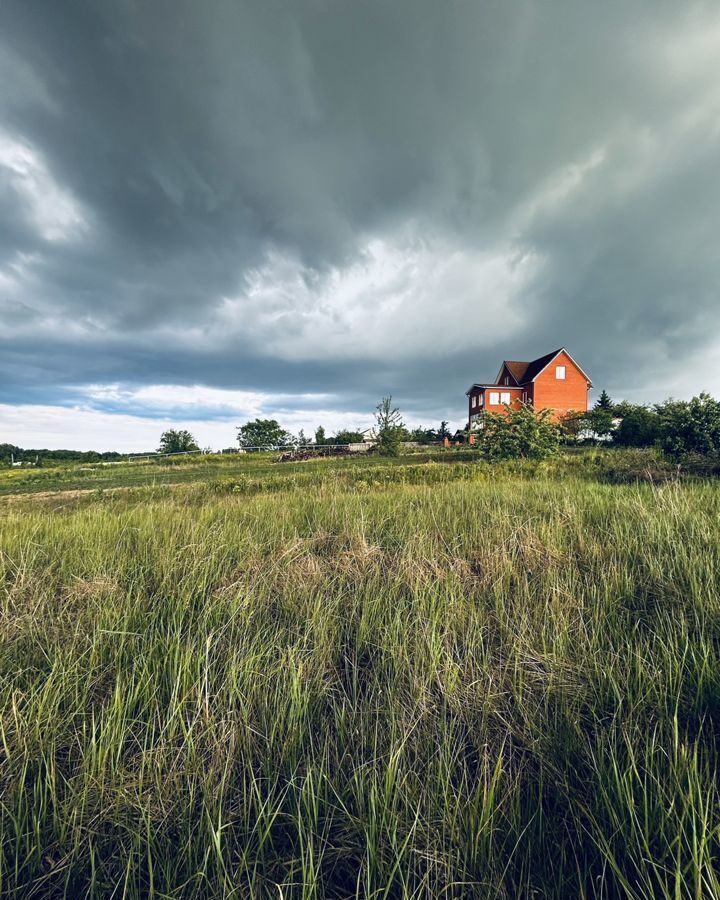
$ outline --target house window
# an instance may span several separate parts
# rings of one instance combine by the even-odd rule
[[[500,397],[500,402],[503,404],[509,404],[510,402],[510,392],[501,392]]]
[[[482,407],[484,403],[484,395],[482,392],[478,397],[478,407]]]
[[[473,409],[476,405],[476,397],[474,394],[471,399],[471,406]]]
[[[489,405],[498,405],[500,401],[498,392],[493,392],[491,391],[489,395]]]
[[[504,380],[504,384],[507,385],[509,384],[509,377],[507,376],[505,376]]]
[[[561,380],[566,380],[566,366],[556,366],[556,379]]]

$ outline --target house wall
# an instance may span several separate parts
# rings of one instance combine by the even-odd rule
[[[507,412],[505,405],[501,403],[495,404],[490,404],[489,399],[490,392],[509,392],[511,396],[510,404],[511,408],[517,408],[522,402],[523,389],[521,388],[499,385],[476,390],[474,394],[477,398],[484,393],[485,398],[483,406],[472,406],[472,394],[468,398],[468,421],[472,422],[472,417],[478,414],[484,410],[494,413],[506,414]]]
[[[579,370],[566,353],[562,352],[557,356],[535,380],[533,386],[533,404],[537,410],[548,408],[556,412],[555,418],[559,418],[569,411],[586,411],[588,407],[588,381],[585,375]],[[566,369],[566,380],[557,380],[556,375],[556,369],[557,365],[564,365]]]
[[[504,385],[500,385],[496,388],[486,388],[485,393],[485,409],[489,412],[506,414],[507,410],[503,403],[493,404],[489,402],[490,393],[495,391],[499,392],[508,392],[511,394],[510,403],[510,408],[516,408],[520,405],[522,394],[522,388],[513,388]]]

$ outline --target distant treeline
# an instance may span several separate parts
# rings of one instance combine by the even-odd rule
[[[146,454],[124,454],[114,451],[105,452],[68,450],[60,449],[55,450],[43,449],[26,449],[4,442],[0,447],[0,463],[21,462],[50,461],[68,461],[91,462],[120,460],[135,455],[141,456]]]

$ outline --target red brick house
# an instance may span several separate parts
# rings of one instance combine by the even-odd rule
[[[466,393],[468,397],[468,415],[470,427],[483,410],[489,412],[506,413],[508,409],[527,403],[538,410],[549,409],[554,411],[554,418],[559,418],[569,411],[586,411],[588,407],[588,394],[592,384],[589,378],[563,347],[530,362],[504,360],[495,382],[491,384],[473,384]]]

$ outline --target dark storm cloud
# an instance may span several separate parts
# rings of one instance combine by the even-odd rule
[[[1,399],[63,401],[87,384],[199,384],[250,391],[336,394],[336,409],[371,409],[378,395],[390,390],[417,414],[462,416],[465,383],[494,375],[501,356],[530,357],[565,343],[600,383],[621,394],[658,393],[658,377],[714,349],[720,323],[717,234],[720,230],[720,24],[717,3],[621,2],[319,2],[82,2],[6,0],[0,7],[0,363]],[[705,387],[717,389],[720,372],[705,369]]]

